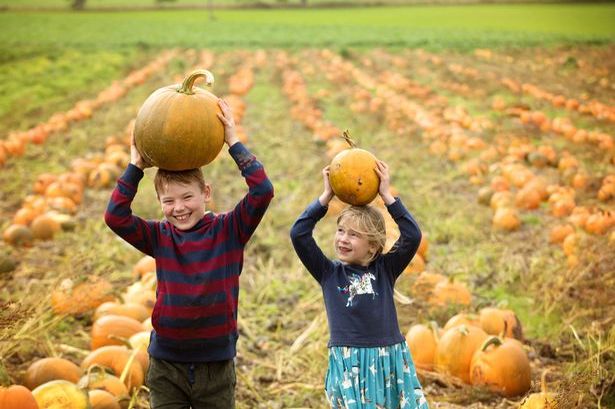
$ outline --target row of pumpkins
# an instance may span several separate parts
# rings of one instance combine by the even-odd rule
[[[120,81],[115,81],[107,88],[99,92],[96,98],[79,101],[68,111],[55,113],[46,121],[41,123],[26,131],[18,131],[10,132],[6,140],[0,140],[0,167],[4,164],[7,158],[13,156],[20,156],[24,154],[27,144],[31,143],[38,144],[43,144],[50,135],[66,130],[73,123],[90,118],[94,111],[110,103],[115,102],[125,95],[131,89],[143,83],[154,74],[163,70],[178,52],[171,50],[162,53],[151,62],[141,68],[130,73]]]
[[[559,185],[548,185],[542,177],[537,177],[530,170],[523,166],[523,161],[527,161],[533,166],[540,168],[546,165],[557,166],[563,176],[575,188],[586,188],[588,181],[587,172],[578,169],[579,163],[573,156],[564,152],[559,161],[553,148],[546,145],[537,148],[527,143],[520,144],[508,140],[499,142],[499,148],[491,147],[483,151],[478,159],[468,161],[464,167],[473,183],[483,183],[483,175],[488,172],[496,172],[490,184],[479,191],[479,202],[491,204],[495,210],[492,222],[495,228],[506,230],[515,230],[520,226],[521,220],[517,209],[533,209],[539,206],[542,200],[548,200],[553,214],[560,217],[576,212],[584,211],[586,223],[581,226],[589,232],[595,234],[605,234],[615,223],[615,218],[612,212],[599,209],[576,206],[574,199],[574,190]],[[434,123],[427,121],[423,138],[436,138],[429,148],[435,154],[451,153],[466,150],[485,149],[486,145],[482,140],[457,133],[448,135],[430,127]],[[615,191],[615,178],[608,174],[603,180],[597,195],[600,200],[605,201],[611,200]],[[444,116],[450,119],[454,118],[461,124],[473,124],[458,112],[447,114],[445,109]],[[509,156],[501,163],[488,167],[486,163],[493,160],[503,152]],[[415,120],[420,125],[425,113],[417,111]],[[515,196],[510,191],[510,185],[520,188]],[[569,257],[569,263],[574,264],[578,258]],[[370,98],[372,94],[368,93],[362,97]]]
[[[0,409],[44,409],[80,408],[103,409],[124,409],[129,406],[131,395],[143,385],[149,362],[147,351],[151,329],[151,311],[155,302],[155,261],[150,257],[144,257],[133,267],[133,274],[141,279],[128,288],[122,296],[122,301],[116,300],[104,302],[97,306],[93,315],[93,323],[91,331],[91,350],[78,365],[64,358],[50,357],[37,360],[28,367],[22,381],[23,385],[13,385],[7,388],[0,388]],[[93,296],[86,307],[92,307],[92,301],[102,301],[101,297]],[[59,309],[64,305],[54,304],[54,310]],[[79,311],[86,311],[82,305]]]

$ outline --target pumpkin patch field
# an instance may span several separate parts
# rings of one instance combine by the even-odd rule
[[[494,28],[477,15],[491,9],[486,5],[446,7],[422,21],[416,14],[432,12],[428,6],[350,11],[326,9],[216,11],[216,21],[203,11],[115,12],[0,12],[0,344],[0,408],[46,408],[59,399],[66,408],[149,408],[146,376],[151,315],[156,296],[155,262],[120,240],[102,219],[114,185],[130,160],[130,140],[140,106],[157,88],[180,83],[193,71],[204,68],[215,75],[211,88],[198,77],[195,83],[226,99],[232,108],[239,138],[262,162],[275,188],[275,197],[247,247],[240,282],[236,396],[238,409],[327,408],[324,389],[329,334],[321,290],[293,252],[289,229],[305,207],[322,193],[322,169],[353,143],[389,164],[393,195],[400,196],[421,227],[423,238],[417,254],[396,283],[395,300],[399,324],[410,349],[431,408],[615,408],[615,31],[609,25],[615,9],[608,5],[578,6],[594,24],[564,19],[567,6],[561,5],[561,21],[543,5],[533,14],[512,13],[504,28]],[[227,212],[244,196],[247,187],[226,147],[202,169],[213,190],[208,210]],[[162,219],[150,167],[140,184],[132,211],[147,219]],[[336,218],[345,204],[335,199],[314,233],[318,244],[332,258]],[[393,220],[385,216],[388,250],[400,234]],[[478,28],[454,21],[455,10],[476,16]],[[190,121],[190,114],[174,111],[178,121]],[[422,24],[405,24],[399,13]],[[371,203],[383,210],[379,197]]]

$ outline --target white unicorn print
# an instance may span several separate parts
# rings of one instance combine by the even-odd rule
[[[343,287],[338,287],[339,291],[344,294],[350,294],[347,302],[346,307],[352,306],[352,301],[356,295],[365,294],[372,294],[374,299],[377,294],[373,289],[371,282],[371,280],[376,280],[375,276],[371,272],[367,272],[360,276],[356,274],[352,274],[350,278],[350,285]]]

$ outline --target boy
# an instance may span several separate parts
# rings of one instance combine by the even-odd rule
[[[258,225],[273,196],[273,187],[259,162],[237,139],[231,108],[225,100],[219,100],[223,115],[217,114],[225,128],[225,142],[249,187],[247,195],[229,213],[214,215],[204,209],[211,196],[211,186],[205,183],[200,169],[176,172],[158,170],[155,179],[155,187],[165,218],[161,221],[146,221],[133,215],[130,207],[146,165],[132,140],[131,161],[112,194],[105,216],[106,223],[114,232],[136,248],[156,259],[157,277],[157,298],[152,317],[153,329],[149,344],[150,366],[146,381],[150,391],[151,408],[213,408],[226,409],[235,407],[234,390],[236,379],[233,359],[236,355],[238,283],[243,263],[243,248]]]

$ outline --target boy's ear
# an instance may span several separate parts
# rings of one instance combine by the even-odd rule
[[[212,189],[211,185],[206,183],[203,189],[204,202],[207,203],[208,203],[211,201],[212,197]]]

